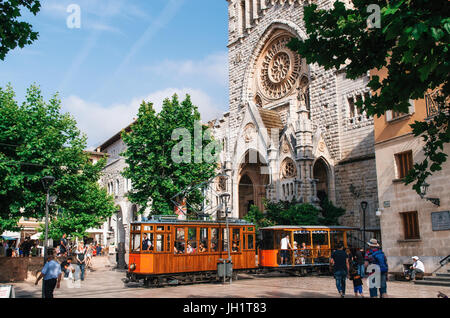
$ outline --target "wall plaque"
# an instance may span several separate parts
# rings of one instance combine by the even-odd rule
[[[450,230],[450,211],[444,211],[440,212],[431,212],[432,229],[433,231]]]

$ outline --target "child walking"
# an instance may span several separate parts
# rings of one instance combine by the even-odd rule
[[[350,280],[354,281],[353,282],[355,297],[358,297],[358,293],[363,299],[363,286],[361,275],[352,267],[351,266],[350,273]]]

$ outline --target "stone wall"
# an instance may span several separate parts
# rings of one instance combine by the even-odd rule
[[[377,172],[378,176],[379,202],[383,209],[381,216],[381,231],[384,249],[391,269],[397,271],[401,270],[401,264],[412,263],[411,256],[418,256],[424,263],[427,272],[431,272],[439,266],[439,260],[450,254],[450,230],[433,230],[431,219],[431,214],[435,212],[450,211],[450,164],[448,160],[442,166],[442,170],[434,172],[432,176],[428,177],[426,182],[430,184],[426,197],[440,198],[440,206],[435,205],[429,201],[421,198],[412,188],[412,184],[406,185],[396,179],[395,154],[412,149],[414,163],[424,160],[423,149],[423,141],[408,134],[408,135],[377,144],[376,149]],[[401,212],[417,211],[420,238],[416,239],[405,239]],[[446,153],[450,153],[450,145],[443,148]]]

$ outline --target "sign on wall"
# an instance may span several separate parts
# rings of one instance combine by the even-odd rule
[[[450,211],[444,211],[440,212],[431,212],[432,229],[433,231],[450,230]]]

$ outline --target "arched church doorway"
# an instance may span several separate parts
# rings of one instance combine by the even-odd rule
[[[239,175],[239,184],[238,188],[239,204],[239,218],[243,218],[248,212],[253,204],[256,206],[262,211],[264,210],[264,199],[266,196],[266,186],[269,180],[268,167],[255,150],[249,150],[246,154],[244,159],[240,166]]]
[[[315,163],[313,169],[313,173],[314,179],[318,180],[317,181],[316,188],[316,195],[320,201],[321,203],[326,197],[327,199],[329,195],[328,172],[328,168],[326,163],[323,158],[319,158]]]

